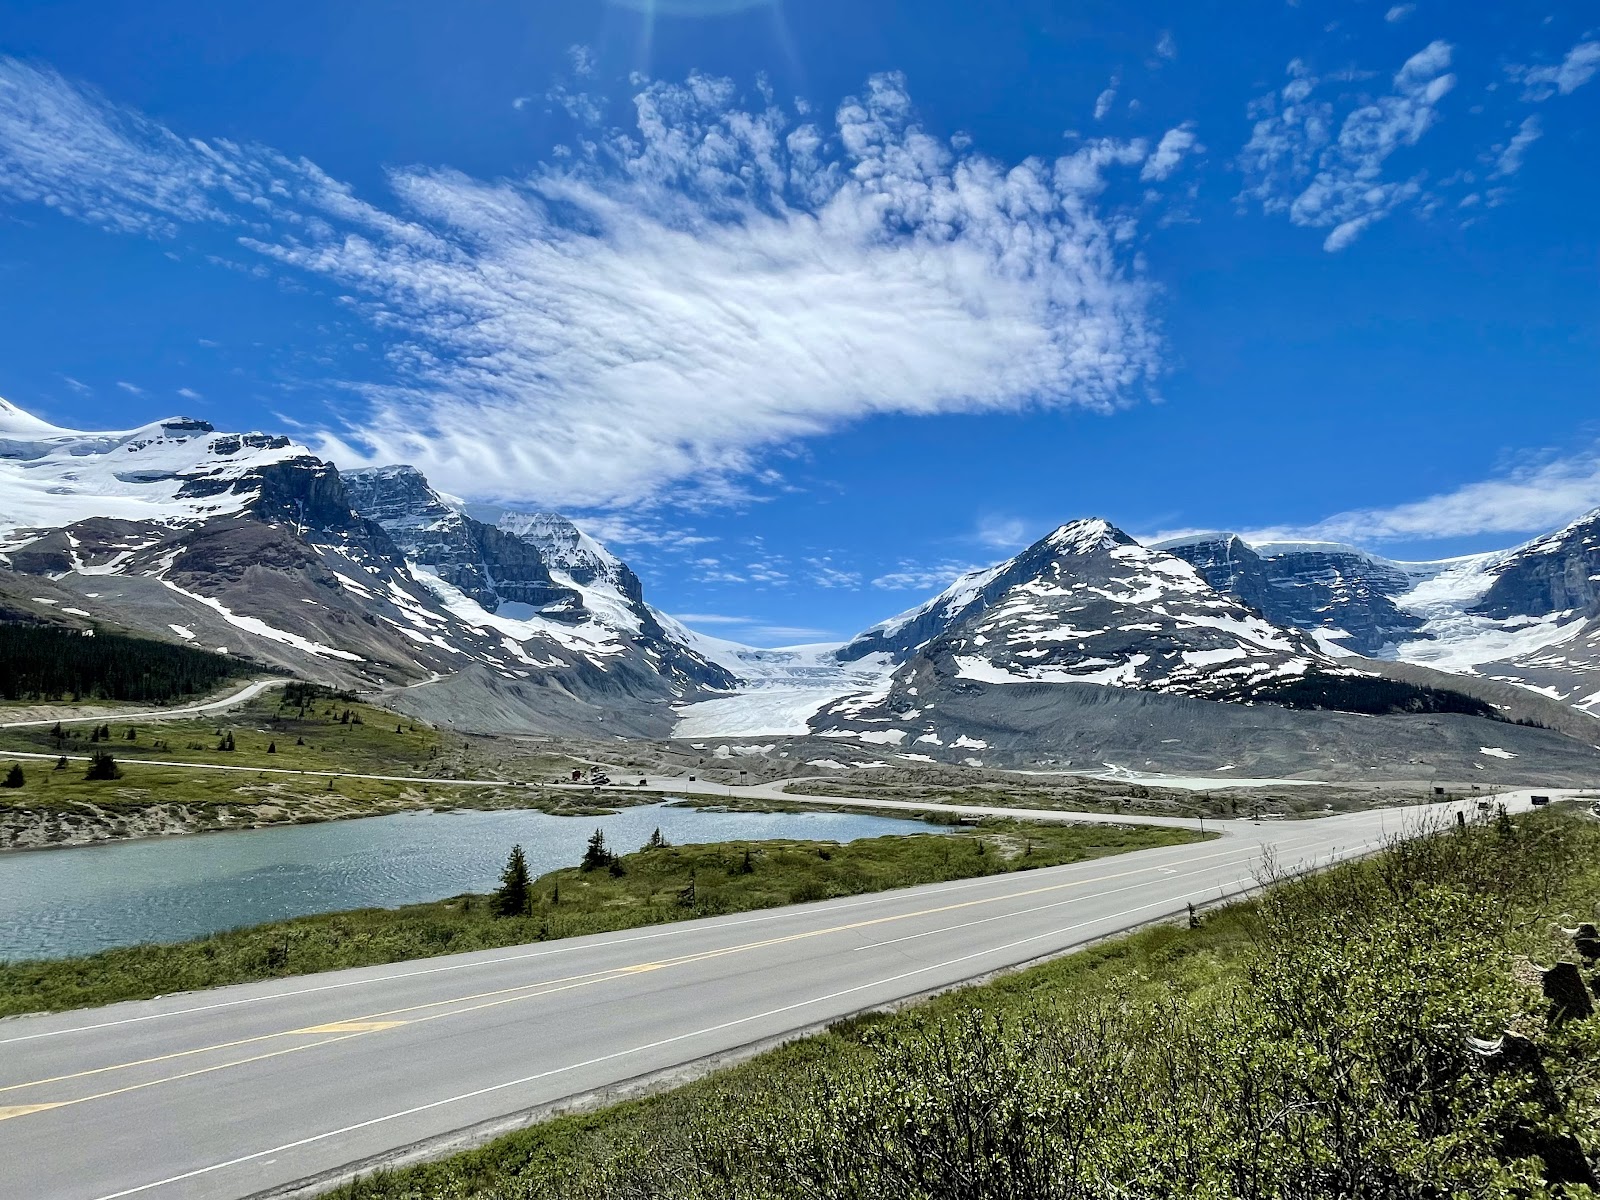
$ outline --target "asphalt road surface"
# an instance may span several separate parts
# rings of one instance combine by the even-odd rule
[[[1420,811],[1391,809],[1305,821],[1206,823],[1223,837],[1073,865],[551,943],[248,985],[105,1008],[0,1021],[0,1196],[31,1200],[243,1198],[341,1175],[458,1132],[1061,951],[1251,886],[1266,848],[1288,870],[1368,851],[1390,834],[1414,828]],[[1502,797],[1514,812],[1529,803],[1524,791]],[[1436,821],[1454,819],[1442,804],[1428,810]]]

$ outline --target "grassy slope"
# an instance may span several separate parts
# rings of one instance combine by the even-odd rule
[[[112,736],[106,743],[91,742],[92,725],[68,725],[59,744],[48,727],[0,730],[0,774],[13,762],[20,764],[27,780],[21,789],[0,789],[0,847],[25,832],[44,844],[74,841],[87,828],[123,836],[153,831],[137,821],[158,806],[184,828],[208,829],[379,814],[441,803],[457,807],[535,807],[551,811],[594,811],[593,797],[529,789],[403,783],[279,773],[307,771],[433,777],[463,776],[545,781],[566,775],[574,760],[556,753],[491,758],[472,742],[372,706],[324,698],[304,711],[270,691],[241,708],[207,718],[131,723],[108,715]],[[77,757],[107,749],[124,769],[117,781],[88,781]],[[69,766],[56,771],[51,760],[6,758],[7,750],[69,755]],[[243,771],[205,771],[146,764],[154,760],[248,768]],[[218,750],[223,734],[233,734],[234,751]]]
[[[465,897],[389,910],[366,910],[309,917],[232,931],[185,943],[114,950],[76,959],[0,964],[0,1015],[101,1004],[258,979],[456,953],[968,877],[1062,864],[1115,853],[1194,840],[1189,831],[1146,827],[1038,826],[998,821],[942,834],[881,837],[842,844],[804,841],[727,843],[642,850],[622,857],[623,876],[574,868],[550,873],[537,880],[535,908],[527,918],[496,918],[482,897]],[[684,893],[693,878],[693,902]]]
[[[1271,891],[1264,900],[1218,910],[1197,931],[1161,926],[898,1013],[850,1021],[684,1087],[610,1108],[547,1122],[444,1161],[376,1175],[337,1192],[345,1200],[497,1200],[501,1197],[834,1197],[863,1200],[961,1195],[968,1200],[1121,1196],[1308,1197],[1580,1196],[1590,1191],[1550,1189],[1540,1178],[1549,1137],[1573,1133],[1591,1153],[1600,1145],[1600,1017],[1553,1027],[1528,960],[1576,959],[1551,917],[1593,913],[1600,890],[1600,824],[1557,811],[1438,838]],[[1538,1045],[1549,1088],[1527,1069],[1490,1070],[1464,1039],[1514,1028]]]

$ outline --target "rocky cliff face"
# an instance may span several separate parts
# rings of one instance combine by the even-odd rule
[[[1470,611],[1492,618],[1541,617],[1554,613],[1575,612],[1588,616],[1600,616],[1600,510],[1595,510],[1563,529],[1528,544],[1514,552],[1492,569],[1493,583]]]
[[[1426,619],[1401,609],[1394,599],[1413,588],[1415,581],[1402,567],[1349,546],[1322,543],[1250,546],[1233,534],[1217,534],[1160,543],[1160,548],[1192,564],[1213,587],[1237,597],[1276,624],[1322,633],[1325,645],[1365,656],[1382,656],[1399,643],[1417,637]]]

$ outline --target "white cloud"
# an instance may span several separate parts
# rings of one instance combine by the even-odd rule
[[[1518,130],[1504,147],[1499,147],[1492,175],[1498,177],[1513,175],[1521,168],[1527,148],[1541,136],[1541,125],[1538,117],[1531,115],[1523,120]]]
[[[1107,203],[1108,175],[1146,162],[1144,142],[1095,138],[1062,157],[1003,164],[923,131],[899,76],[876,76],[827,123],[800,123],[776,107],[742,108],[732,83],[695,74],[681,85],[649,84],[635,100],[636,129],[597,132],[574,155],[515,180],[483,181],[453,171],[410,168],[390,174],[403,217],[369,204],[312,164],[257,147],[185,139],[32,67],[0,59],[0,192],[113,228],[162,233],[180,221],[223,222],[245,248],[346,289],[388,339],[395,380],[355,387],[367,405],[316,443],[344,464],[413,462],[442,489],[477,500],[523,499],[575,508],[628,506],[669,494],[729,495],[768,451],[875,414],[917,415],[1075,405],[1105,410],[1131,399],[1160,366],[1147,288],[1135,272],[1131,217]]]
[[[193,400],[198,400],[203,399],[202,394],[188,387],[182,387],[177,390],[177,395],[183,398]]]
[[[678,621],[691,625],[752,625],[759,619],[752,617],[705,613],[679,613],[674,615]]]
[[[1191,122],[1169,130],[1163,135],[1154,151],[1146,161],[1141,172],[1141,179],[1148,181],[1159,181],[1167,179],[1177,167],[1185,154],[1191,151],[1203,152],[1205,148],[1199,144]]]
[[[1556,94],[1567,95],[1589,82],[1600,68],[1600,40],[1578,43],[1566,54],[1561,63],[1551,66],[1514,68],[1512,74],[1524,84],[1523,99],[1536,102],[1546,100]]]
[[[511,105],[514,110],[520,111],[532,102],[533,98],[529,96],[519,96],[512,99]]]
[[[1013,550],[1029,542],[1031,529],[1027,522],[1016,517],[993,515],[986,515],[979,520],[974,536],[976,541],[983,545],[1000,549]]]
[[[1397,23],[1404,20],[1414,12],[1416,7],[1414,3],[1403,3],[1391,6],[1385,14],[1385,20],[1390,23]]]
[[[143,395],[145,390],[141,387],[130,382],[119,380],[116,384],[117,387],[134,395]]]
[[[1174,39],[1170,30],[1164,30],[1161,35],[1155,48],[1155,53],[1160,59],[1173,60],[1177,58],[1177,49]]]
[[[809,582],[814,586],[824,588],[856,589],[861,585],[861,573],[837,566],[830,557],[823,557],[809,557],[804,560],[809,576]]]
[[[1400,541],[1424,541],[1498,534],[1523,535],[1551,530],[1600,505],[1600,445],[1578,456],[1536,458],[1520,464],[1498,478],[1474,482],[1420,500],[1390,507],[1355,510],[1339,513],[1309,527],[1258,530],[1244,535],[1250,541],[1317,539],[1367,544]]]
[[[1116,80],[1096,97],[1093,113],[1095,121],[1103,120],[1115,103],[1117,93]]]
[[[979,568],[974,564],[959,564],[951,562],[936,564],[921,564],[910,561],[902,561],[896,569],[879,576],[870,581],[872,587],[887,590],[908,590],[922,592],[938,592],[963,574]]]
[[[596,72],[594,55],[590,46],[579,44],[569,46],[566,53],[572,70],[576,76],[585,78],[593,76]]]
[[[61,377],[66,384],[76,393],[87,396],[93,395],[93,389],[82,382],[70,376],[62,375]]]
[[[1299,59],[1288,64],[1289,84],[1250,107],[1257,121],[1238,162],[1248,181],[1243,195],[1256,199],[1267,213],[1285,213],[1295,225],[1329,229],[1323,247],[1331,252],[1345,248],[1373,223],[1422,195],[1421,172],[1386,179],[1387,160],[1402,148],[1415,146],[1437,120],[1439,102],[1454,88],[1455,76],[1449,73],[1451,46],[1436,40],[1411,57],[1393,77],[1389,93],[1360,97],[1335,129],[1334,104],[1313,98],[1322,81]]]

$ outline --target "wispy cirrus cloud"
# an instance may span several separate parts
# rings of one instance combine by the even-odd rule
[[[895,569],[882,574],[869,581],[872,587],[884,590],[903,590],[927,592],[940,590],[962,575],[979,568],[979,564],[959,563],[950,561],[933,564],[902,560]]]
[[[1309,526],[1262,529],[1243,534],[1250,541],[1318,539],[1371,545],[1389,542],[1418,542],[1489,535],[1526,535],[1540,533],[1565,524],[1600,505],[1600,444],[1575,455],[1531,456],[1495,478],[1473,482],[1419,500],[1387,507],[1353,510],[1334,515]]]
[[[1425,173],[1419,169],[1392,170],[1390,160],[1399,150],[1416,145],[1438,119],[1440,103],[1456,84],[1450,68],[1453,47],[1438,39],[1411,56],[1391,78],[1388,92],[1320,99],[1328,80],[1316,76],[1305,62],[1297,58],[1288,65],[1289,83],[1250,106],[1256,124],[1238,162],[1247,179],[1243,197],[1256,200],[1265,212],[1286,214],[1293,224],[1327,230],[1323,248],[1333,252],[1349,246],[1369,226],[1422,195]]]
[[[750,107],[729,81],[702,76],[640,88],[631,129],[590,129],[575,151],[517,179],[485,180],[426,166],[390,172],[394,211],[367,202],[312,163],[266,148],[181,136],[38,67],[0,59],[0,194],[122,232],[164,236],[185,223],[215,225],[276,270],[319,277],[345,292],[388,342],[391,379],[348,381],[365,404],[312,436],[315,445],[344,464],[414,463],[441,488],[474,500],[518,500],[589,509],[637,505],[666,497],[735,497],[769,451],[876,414],[926,415],[1057,405],[1108,409],[1135,398],[1161,366],[1160,342],[1135,262],[1136,211],[1106,196],[1119,172],[1132,182],[1152,156],[1143,139],[1090,139],[1065,155],[1006,164],[925,131],[899,76],[879,75],[824,122],[764,102]]]

